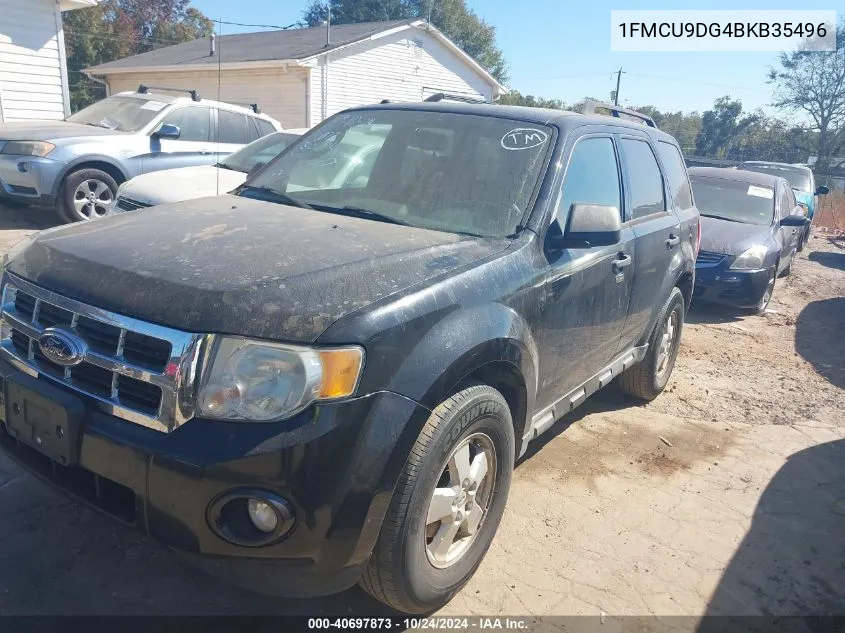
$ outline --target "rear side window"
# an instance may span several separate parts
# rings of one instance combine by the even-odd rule
[[[276,131],[271,123],[262,119],[254,118],[253,120],[257,126],[261,137],[271,134]]]
[[[669,143],[661,141],[657,143],[658,152],[666,172],[666,176],[675,208],[680,210],[691,208],[693,204],[691,188],[683,159],[677,147]]]
[[[194,142],[208,142],[210,138],[211,120],[211,109],[202,107],[182,107],[167,115],[161,123],[166,124],[174,125],[180,128],[180,132],[179,141]]]
[[[580,140],[574,147],[565,178],[559,213],[567,213],[573,203],[584,203],[614,206],[621,211],[621,195],[617,157],[612,140],[607,137],[594,137]]]
[[[635,219],[666,211],[662,174],[650,145],[645,141],[634,139],[622,139],[621,143],[625,158],[631,201],[631,219]]]
[[[218,110],[219,132],[219,139],[221,143],[228,144],[246,144],[249,138],[247,130],[247,117],[242,114],[222,110]]]

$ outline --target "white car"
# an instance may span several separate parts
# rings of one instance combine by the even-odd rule
[[[119,187],[112,213],[118,213],[136,210],[157,205],[228,193],[245,182],[249,174],[268,162],[284,150],[289,144],[308,130],[302,129],[291,129],[281,132],[275,132],[253,142],[228,156],[215,165],[197,166],[167,170],[138,176],[126,182]]]

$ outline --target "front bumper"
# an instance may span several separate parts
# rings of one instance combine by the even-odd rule
[[[201,567],[251,589],[271,594],[302,597],[336,593],[356,583],[375,543],[394,485],[405,460],[397,459],[396,442],[406,424],[426,418],[429,412],[413,401],[391,392],[381,392],[349,401],[316,406],[283,423],[247,424],[195,419],[168,434],[144,428],[106,414],[88,405],[76,394],[43,377],[34,379],[0,360],[1,394],[11,393],[12,385],[23,384],[34,393],[59,403],[64,397],[77,398],[83,404],[76,463],[65,467],[41,453],[24,433],[11,437],[9,422],[14,402],[0,402],[4,423],[0,425],[0,448],[31,473],[96,508],[178,550]],[[261,490],[284,498],[294,510],[294,527],[282,539],[261,547],[240,545],[227,541],[209,524],[208,505],[223,493],[244,488]]]
[[[699,301],[720,304],[740,308],[754,308],[758,306],[765,292],[768,281],[772,272],[771,268],[751,271],[730,270],[729,265],[733,258],[727,258],[727,262],[717,266],[705,266],[697,265],[693,298]]]
[[[7,155],[0,154],[0,201],[4,198],[12,201],[30,204],[49,206],[55,202],[55,195],[57,183],[66,163],[39,157]]]

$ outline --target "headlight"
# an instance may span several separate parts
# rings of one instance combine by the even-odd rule
[[[757,245],[748,249],[736,258],[730,268],[733,270],[755,270],[763,268],[765,257],[767,253],[767,248],[762,245]]]
[[[54,150],[56,146],[52,143],[41,141],[9,141],[3,147],[1,153],[9,155],[31,156],[44,157]]]
[[[363,365],[364,353],[360,347],[320,349],[286,345],[235,337],[219,337],[213,346],[211,366],[204,372],[198,401],[200,415],[207,418],[261,422],[274,421],[290,417],[315,402],[340,398],[352,395],[356,389]]]

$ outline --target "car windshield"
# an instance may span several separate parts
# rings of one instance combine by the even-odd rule
[[[220,166],[230,170],[248,173],[258,166],[269,162],[285,149],[292,141],[300,136],[296,134],[283,132],[278,132],[259,139],[237,151],[220,161]]]
[[[113,96],[97,102],[65,119],[70,122],[112,129],[117,131],[136,132],[148,124],[160,112],[169,104],[151,98],[147,99],[139,97],[127,97]]]
[[[309,207],[313,210],[336,213],[442,231],[490,237],[505,237],[517,232],[527,212],[536,187],[541,178],[554,136],[551,127],[502,118],[440,111],[373,109],[338,114],[293,144],[258,175],[248,180],[240,195]]]
[[[699,176],[695,176],[691,179],[696,205],[701,215],[737,222],[758,225],[770,225],[774,216],[774,188],[744,182]]]
[[[807,193],[812,191],[811,173],[808,169],[783,165],[743,163],[737,167],[743,170],[769,174],[785,178],[793,189]]]

